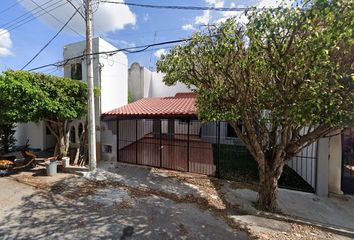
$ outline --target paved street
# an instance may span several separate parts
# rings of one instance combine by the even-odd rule
[[[85,179],[74,176],[56,177],[55,181],[48,181],[49,177],[43,176],[34,178],[29,174],[21,174],[17,176],[0,178],[0,186],[2,190],[0,196],[0,239],[51,239],[55,238],[66,239],[179,239],[248,239],[247,234],[228,225],[225,220],[197,207],[193,204],[181,202],[177,203],[167,197],[163,197],[136,190],[118,186],[106,186],[94,183]]]
[[[108,162],[101,162],[100,167],[109,171],[100,169],[94,173],[86,173],[84,177],[68,173],[60,173],[53,177],[47,177],[43,168],[6,177],[0,178],[0,239],[163,239],[287,239],[351,239],[346,236],[333,233],[315,227],[266,218],[253,215],[252,202],[255,198],[255,193],[244,186],[204,176],[162,170],[121,165],[117,167]],[[295,192],[292,197],[297,198]]]

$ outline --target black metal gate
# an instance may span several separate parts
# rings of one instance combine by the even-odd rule
[[[132,119],[130,120],[117,120],[117,126],[118,132],[117,137],[118,161],[122,162],[174,170],[192,172],[209,175],[215,175],[216,168],[213,159],[212,144],[201,137],[201,129],[202,125],[199,121],[187,119]]]
[[[259,178],[257,164],[245,146],[237,137],[232,128],[225,122],[215,122],[205,123],[192,119],[117,119],[116,123],[118,131],[117,138],[117,160],[121,162],[195,173],[219,177],[227,179],[257,183]],[[284,187],[304,191],[314,192],[316,187],[317,159],[317,144],[314,144],[302,150],[300,154],[287,164],[278,185]]]
[[[354,127],[352,127],[347,129],[343,132],[342,141],[342,182],[341,186],[342,190],[345,194],[349,194],[353,195],[354,193]]]

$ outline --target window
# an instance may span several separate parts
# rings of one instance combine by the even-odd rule
[[[80,63],[76,63],[71,65],[71,79],[78,80],[82,80],[82,64]]]
[[[71,143],[76,143],[76,141],[75,128],[73,125],[70,129],[70,134],[69,139]]]
[[[234,129],[233,128],[230,124],[227,124],[227,137],[232,138],[237,138],[237,136]]]
[[[112,145],[104,145],[104,153],[112,153]]]
[[[78,135],[80,138],[83,132],[83,125],[81,122],[78,127]]]
[[[51,135],[51,133],[50,129],[46,126],[46,135]]]

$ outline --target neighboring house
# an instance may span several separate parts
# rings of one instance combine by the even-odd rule
[[[219,161],[215,160],[225,156],[220,156],[219,145],[242,146],[242,142],[237,138],[232,128],[225,122],[202,123],[198,120],[195,105],[195,95],[184,85],[180,83],[173,86],[166,86],[163,82],[164,74],[151,71],[137,63],[133,63],[129,69],[126,54],[118,53],[112,56],[100,55],[94,56],[94,84],[101,89],[101,94],[95,98],[97,139],[98,154],[104,160],[122,161],[132,163],[212,175],[217,175]],[[333,133],[304,149],[291,161],[287,165],[291,168],[320,195],[328,195],[328,193],[343,194],[354,194],[354,127],[346,129],[343,133]],[[18,141],[18,145],[22,145],[29,139],[32,148],[45,149],[55,146],[55,139],[46,128],[43,122],[35,123],[19,124],[15,135]],[[86,64],[81,58],[67,63],[64,68],[64,76],[81,81],[86,79]],[[64,60],[82,55],[85,48],[85,41],[64,46]],[[93,43],[93,52],[117,50],[114,46],[100,38],[94,38]],[[84,119],[73,121],[71,128],[70,135],[71,142],[78,143],[79,135],[83,127]],[[127,105],[128,99],[128,91],[132,97],[133,103]]]
[[[100,149],[100,144],[101,140],[100,133],[100,116],[102,113],[127,104],[128,94],[128,61],[127,56],[123,53],[119,52],[113,56],[101,55],[94,55],[93,59],[94,79],[94,83],[100,90],[100,95],[95,97],[95,110],[96,118],[97,140],[98,149]],[[23,145],[28,138],[32,148],[37,148],[43,150],[53,147],[56,140],[50,133],[43,122],[33,123],[19,124],[15,135],[17,140],[17,145]],[[86,65],[84,60],[80,58],[78,59],[69,61],[64,67],[64,77],[71,78],[80,81],[86,81]],[[65,45],[63,52],[64,61],[68,59],[82,55],[85,50],[85,41]],[[82,130],[85,118],[73,121],[71,125],[70,136],[71,143],[78,143],[79,138],[79,134]],[[99,52],[117,50],[114,46],[100,38],[93,38],[93,52]],[[100,151],[97,151],[99,156]]]
[[[103,147],[103,159],[164,168],[182,171],[186,171],[214,176],[218,176],[218,166],[220,159],[225,158],[225,152],[218,156],[218,146],[224,145],[243,146],[242,142],[237,138],[232,128],[225,122],[219,122],[205,123],[198,121],[195,105],[195,95],[191,93],[178,93],[168,97],[147,97],[108,112],[102,114],[104,129],[102,141]],[[350,182],[349,186],[354,186],[354,161],[353,157],[354,143],[354,129],[345,131],[345,137],[342,145],[342,135],[334,133],[305,148],[292,160],[288,162],[287,166],[294,170],[301,178],[309,184],[318,195],[325,196],[329,193],[342,194],[342,178]],[[342,147],[347,145],[344,155],[348,159],[342,172]],[[244,154],[244,149],[239,154]],[[344,193],[351,193],[349,190]]]
[[[95,97],[95,103],[97,154],[98,159],[100,159],[101,139],[101,130],[100,117],[102,113],[109,111],[113,109],[124,105],[128,103],[128,60],[126,55],[122,52],[118,52],[111,56],[103,54],[99,55],[93,55],[94,85],[100,89],[100,95]],[[85,61],[81,59],[77,59],[76,61],[72,61],[64,67],[64,77],[86,81],[86,66]],[[86,41],[71,44],[64,46],[64,60],[79,56],[85,51]],[[93,52],[102,52],[119,50],[112,45],[101,38],[93,38]],[[71,141],[73,143],[78,143],[80,126],[84,123],[85,119],[75,120],[72,124],[70,134]]]
[[[190,89],[187,88],[187,86],[181,83],[177,83],[176,85],[170,86],[164,85],[163,80],[164,74],[152,71],[142,66],[138,63],[133,63],[129,69],[128,86],[129,84],[129,92],[131,95],[133,101],[135,101],[143,98],[154,97],[167,97],[172,96],[179,92],[190,92]]]

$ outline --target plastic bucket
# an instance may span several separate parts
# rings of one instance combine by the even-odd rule
[[[62,161],[62,165],[64,169],[65,168],[69,167],[70,163],[70,158],[68,157],[63,157],[61,161]]]
[[[56,160],[50,160],[47,164],[46,162],[46,166],[47,176],[53,176],[57,174],[57,164]]]

